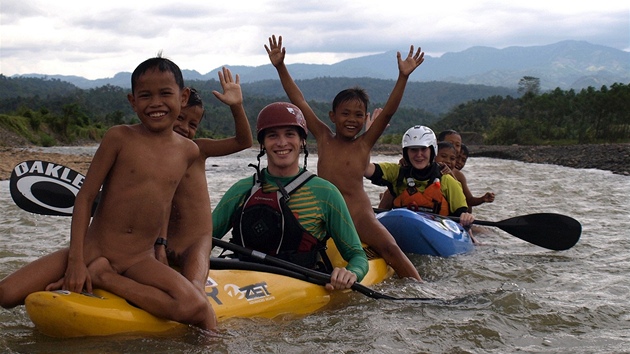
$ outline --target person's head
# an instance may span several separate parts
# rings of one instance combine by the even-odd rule
[[[457,153],[455,148],[453,144],[449,142],[445,141],[438,142],[438,151],[437,155],[435,159],[436,162],[446,164],[451,170],[455,168],[457,160]]]
[[[193,88],[190,88],[190,94],[186,106],[182,107],[181,111],[173,126],[173,130],[179,134],[190,139],[193,139],[205,112],[202,100],[197,90]]]
[[[429,128],[425,126],[414,126],[406,131],[402,139],[403,157],[407,163],[417,169],[424,169],[433,163],[437,152],[437,142],[434,132]]]
[[[264,107],[260,112],[257,118],[257,139],[261,146],[259,158],[266,153],[268,162],[268,168],[270,172],[275,175],[288,175],[297,173],[299,155],[302,149],[305,151],[305,168],[306,166],[306,157],[308,153],[306,149],[306,140],[308,132],[305,119],[300,109],[296,106],[290,103],[282,102],[275,102]]]
[[[171,72],[175,81],[180,90],[184,90],[184,81],[182,73],[179,67],[169,59],[161,57],[160,53],[158,56],[147,59],[136,67],[131,76],[131,85],[132,93],[135,93],[136,86],[140,78],[149,71]]]
[[[456,169],[461,170],[462,170],[466,163],[469,155],[469,151],[466,145],[462,143],[460,152],[457,159],[456,165]]]
[[[365,124],[369,102],[369,97],[364,89],[356,87],[340,91],[334,99],[332,105],[332,111],[329,112],[329,117],[335,125],[336,133],[349,139],[353,138],[361,132]]]
[[[460,153],[462,142],[461,136],[457,131],[453,130],[446,130],[441,132],[440,132],[437,138],[438,141],[447,141],[453,144],[457,152],[458,155]]]
[[[168,59],[157,56],[143,62],[133,71],[131,79],[132,91],[127,98],[144,126],[153,131],[160,131],[167,128],[172,129],[173,124],[179,115],[182,107],[188,102],[189,90],[183,86],[183,77],[181,71],[177,65]]]

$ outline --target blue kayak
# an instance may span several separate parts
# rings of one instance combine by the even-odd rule
[[[392,210],[378,213],[376,217],[394,237],[401,250],[406,253],[447,257],[472,251],[474,247],[472,240],[468,232],[458,223],[445,217],[433,214],[421,212],[417,212],[406,209],[394,209]]]

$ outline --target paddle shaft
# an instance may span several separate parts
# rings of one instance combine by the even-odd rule
[[[330,283],[331,279],[331,275],[311,269],[268,255],[264,253],[246,248],[217,238],[213,238],[213,244],[227,250],[253,258],[261,262],[266,263],[295,272],[310,278],[314,279],[316,284],[326,283]],[[445,302],[444,300],[435,298],[399,298],[380,293],[357,282],[355,282],[350,289],[354,290],[374,299],[399,300],[406,300],[432,302]]]

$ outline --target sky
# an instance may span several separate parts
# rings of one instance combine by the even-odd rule
[[[185,1],[75,0],[2,0],[0,4],[0,73],[6,76],[19,74],[74,75],[92,79],[113,77],[118,72],[131,72],[141,62],[160,53],[179,65],[181,69],[195,70],[205,74],[223,65],[259,66],[270,63],[264,46],[272,34],[283,36],[283,44],[287,50],[286,63],[332,64],[347,59],[394,50],[407,54],[410,45],[420,46],[427,56],[438,57],[447,52],[460,52],[474,46],[501,48],[516,46],[536,46],[552,44],[565,40],[581,40],[630,52],[630,3],[622,0],[578,1],[569,2],[557,0],[496,0],[442,0],[432,1],[410,0],[316,0],[191,0]]]

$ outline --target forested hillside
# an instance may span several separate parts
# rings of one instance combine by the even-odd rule
[[[401,134],[410,127],[417,124],[428,125],[435,130],[452,129],[467,133],[474,133],[487,144],[561,144],[630,141],[630,86],[621,83],[577,91],[558,89],[541,94],[538,78],[525,77],[518,92],[509,89],[477,85],[467,85],[438,82],[408,84],[403,101],[381,141],[399,144]],[[0,75],[0,126],[23,136],[36,145],[66,144],[87,139],[98,139],[110,125],[138,122],[126,98],[128,90],[110,85],[84,90],[62,81],[31,78],[10,78]],[[367,90],[371,98],[370,110],[383,105],[394,84],[394,80],[334,78],[324,78],[297,81],[316,113],[326,122],[332,101],[338,90],[359,85]],[[205,103],[206,113],[197,137],[223,137],[233,134],[234,127],[229,108],[220,103],[212,94],[212,90],[221,90],[217,80],[199,81],[186,82],[199,90]],[[278,80],[268,80],[242,85],[245,107],[252,129],[260,109],[273,101],[287,100]]]
[[[535,145],[541,144],[606,143],[630,141],[630,84],[614,84],[609,87],[603,86],[599,91],[591,87],[577,92],[572,90],[566,91],[558,89],[544,94],[526,93],[522,98],[502,97],[498,96],[469,102],[458,106],[442,118],[437,125],[438,128],[453,128],[460,131],[482,133],[486,144],[506,145],[510,144]]]

